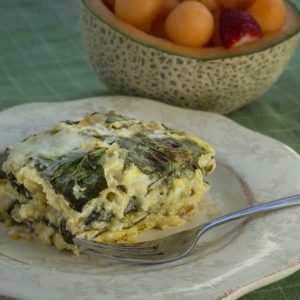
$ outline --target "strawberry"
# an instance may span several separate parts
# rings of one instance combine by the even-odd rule
[[[262,34],[260,26],[256,20],[252,16],[245,12],[238,9],[230,8],[223,8],[221,11],[219,21],[219,30],[220,38],[225,48],[230,48],[254,41],[260,38]]]

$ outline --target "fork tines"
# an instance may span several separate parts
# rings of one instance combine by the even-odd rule
[[[89,250],[92,250],[97,252],[106,253],[110,253],[114,252],[116,253],[140,255],[142,256],[145,255],[149,256],[154,255],[158,255],[162,254],[158,252],[158,243],[154,243],[148,242],[149,243],[127,244],[109,244],[91,241],[87,240],[79,239],[75,239],[75,243],[79,246],[86,248]]]

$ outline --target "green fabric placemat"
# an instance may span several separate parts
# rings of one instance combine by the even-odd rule
[[[90,65],[82,43],[79,24],[79,0],[11,0],[7,1],[1,0],[0,5],[0,111],[21,103],[40,101],[63,101],[95,96],[113,94],[104,84],[99,82]],[[286,143],[300,153],[300,47],[298,47],[294,57],[276,85],[258,101],[240,110],[229,115],[229,117],[248,128],[258,131]],[[260,299],[300,299],[300,271],[290,277],[253,292],[241,298],[245,300]],[[293,1],[300,7],[300,0]]]

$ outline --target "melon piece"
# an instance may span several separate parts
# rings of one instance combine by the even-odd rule
[[[160,15],[154,19],[151,25],[151,27],[149,31],[149,34],[154,35],[154,36],[162,38],[167,39],[167,36],[165,30],[165,26],[166,16],[162,14]]]
[[[280,30],[284,23],[286,18],[286,8],[283,0],[256,0],[254,4],[246,11],[255,18],[259,24],[261,28],[263,33],[272,33]]]
[[[165,30],[169,38],[177,44],[195,47],[199,47],[204,45],[208,43],[212,36],[214,29],[214,22],[213,17],[210,11],[202,3],[195,1],[187,1],[177,6],[168,16],[165,23]]]
[[[174,8],[180,4],[180,0],[163,0],[164,12],[165,15],[169,14]]]
[[[300,19],[298,9],[289,2],[285,2],[286,10],[286,21],[279,31],[271,34],[267,34],[257,41],[227,50],[221,47],[209,47],[195,48],[177,45],[170,41],[155,37],[139,30],[118,19],[100,0],[83,0],[81,7],[81,20],[84,42],[93,67],[100,79],[104,82],[113,90],[120,94],[141,96],[158,100],[175,105],[197,109],[212,111],[225,114],[235,110],[258,98],[269,89],[279,76],[288,62],[298,41],[300,28]]]
[[[206,6],[211,12],[213,12],[217,11],[220,7],[218,0],[196,0]],[[191,1],[193,0],[182,0],[182,2]]]
[[[116,0],[114,8],[116,16],[120,19],[136,27],[146,31],[150,29],[151,23],[155,17],[157,17],[163,10],[163,0]]]
[[[167,39],[167,36],[165,30],[165,22],[168,15],[174,8],[180,4],[180,0],[163,0],[163,10],[160,15],[157,16],[152,22],[151,27],[149,31],[150,34],[158,37]]]
[[[115,0],[103,0],[103,1],[107,7],[113,11],[114,10]]]
[[[218,0],[220,4],[224,7],[233,8],[242,9],[246,9],[252,5],[255,1],[256,0]]]

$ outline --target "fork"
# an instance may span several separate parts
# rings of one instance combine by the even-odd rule
[[[254,215],[300,204],[300,194],[291,196],[268,202],[234,212],[217,218],[207,223],[203,224],[191,229],[174,234],[161,239],[147,242],[130,244],[109,244],[75,238],[74,240],[75,244],[84,249],[84,253],[118,260],[124,262],[142,264],[162,264],[178,260],[188,255],[197,243],[200,237],[202,236],[211,229],[231,221]]]

